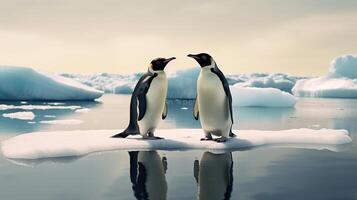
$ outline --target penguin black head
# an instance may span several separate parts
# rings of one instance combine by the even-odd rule
[[[167,59],[163,58],[157,58],[151,61],[151,66],[152,70],[157,71],[163,71],[167,64],[172,60],[177,59],[174,57],[172,57]]]
[[[210,66],[212,63],[212,58],[209,54],[205,53],[202,53],[198,54],[191,54],[187,55],[187,56],[192,58],[196,60],[200,65],[202,68],[208,66]]]

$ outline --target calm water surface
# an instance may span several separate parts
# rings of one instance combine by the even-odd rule
[[[55,200],[146,199],[240,199],[272,200],[283,199],[331,199],[342,200],[357,199],[357,120],[357,100],[349,99],[300,99],[295,108],[234,108],[235,119],[236,123],[234,128],[245,129],[276,130],[295,128],[309,128],[318,129],[323,128],[348,129],[354,142],[341,152],[333,152],[326,150],[316,150],[285,148],[259,148],[222,154],[199,151],[168,151],[134,152],[117,151],[94,154],[80,158],[76,157],[51,160],[39,160],[26,163],[10,161],[0,155],[0,200],[7,200]],[[0,110],[0,140],[34,131],[109,129],[119,129],[127,126],[128,114],[129,96],[106,95],[97,102],[66,102],[66,105],[78,105],[92,110],[85,113],[77,113],[72,110],[33,110],[37,117],[31,122],[5,118],[1,114],[22,111],[21,109]],[[169,117],[160,124],[160,128],[200,128],[199,122],[192,120],[192,101],[169,101]],[[71,125],[51,125],[38,123],[42,120],[55,120],[71,119],[83,120],[83,124]],[[22,105],[20,102],[1,102],[0,104]],[[44,102],[28,102],[32,105],[44,105]]]

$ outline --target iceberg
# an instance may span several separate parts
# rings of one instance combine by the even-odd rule
[[[71,79],[56,75],[46,73],[30,68],[24,67],[4,66],[0,66],[0,100],[4,101],[11,100],[16,100],[20,101],[25,100],[50,100],[52,101],[57,100],[61,101],[66,100],[93,100],[102,96],[103,92],[90,87]]]
[[[344,55],[334,59],[331,64],[328,74],[324,76],[315,78],[299,80],[297,82],[292,90],[295,96],[304,97],[310,97],[333,98],[357,98],[357,55]]]
[[[193,68],[185,70],[180,70],[174,73],[168,75],[168,89],[167,98],[170,99],[192,99],[196,98],[197,83],[197,79],[200,71],[200,68],[196,67],[198,68]]]
[[[232,96],[232,102],[233,106],[246,107],[294,107],[297,101],[295,97],[289,93],[280,90],[275,88],[258,88],[246,87],[242,87],[238,84],[230,87]]]
[[[200,138],[204,135],[201,129],[162,129],[156,131],[156,135],[165,138],[161,140],[144,140],[139,136],[131,136],[127,138],[111,138],[111,136],[121,131],[119,130],[98,130],[76,131],[35,132],[16,136],[2,142],[1,149],[4,156],[9,159],[34,159],[64,157],[77,156],[83,156],[91,153],[118,150],[189,150],[194,149],[214,151],[231,151],[262,146],[274,146],[283,147],[306,148],[336,150],[338,145],[343,145],[351,143],[351,139],[346,130],[322,129],[318,130],[304,129],[296,129],[276,131],[248,130],[236,130],[238,137],[229,139],[226,143],[219,143],[212,141],[200,141]]]

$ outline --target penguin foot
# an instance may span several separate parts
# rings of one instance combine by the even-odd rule
[[[237,135],[232,132],[230,132],[229,136],[232,137],[237,137]]]
[[[227,138],[223,136],[222,137],[214,139],[214,141],[221,143],[222,142],[226,142]]]
[[[206,138],[202,138],[199,140],[204,141],[209,141],[214,139],[211,137],[204,137]]]
[[[154,140],[163,139],[165,138],[154,136],[143,136],[143,139],[150,140]]]

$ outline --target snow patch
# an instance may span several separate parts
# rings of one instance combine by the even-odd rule
[[[27,120],[33,120],[35,118],[35,114],[32,112],[17,112],[13,113],[7,113],[3,114],[3,117],[14,119]]]
[[[14,137],[2,142],[1,148],[3,153],[6,158],[15,159],[34,159],[73,156],[82,156],[90,153],[117,150],[182,150],[197,149],[219,151],[227,150],[227,151],[266,145],[288,146],[305,148],[324,149],[334,150],[337,145],[348,144],[352,141],[346,130],[341,130],[323,129],[319,130],[305,129],[296,129],[276,131],[241,130],[237,131],[238,137],[229,139],[226,143],[219,143],[211,141],[199,141],[204,134],[201,129],[168,129],[166,130],[157,130],[156,135],[166,138],[161,140],[144,140],[137,136],[132,136],[126,139],[118,138],[111,138],[111,136],[121,131],[117,130],[104,130],[72,131],[38,132],[24,134]]]
[[[4,66],[0,66],[0,100],[92,100],[101,97],[103,93],[102,92],[71,79],[56,75],[46,73],[33,69],[25,67]]]

